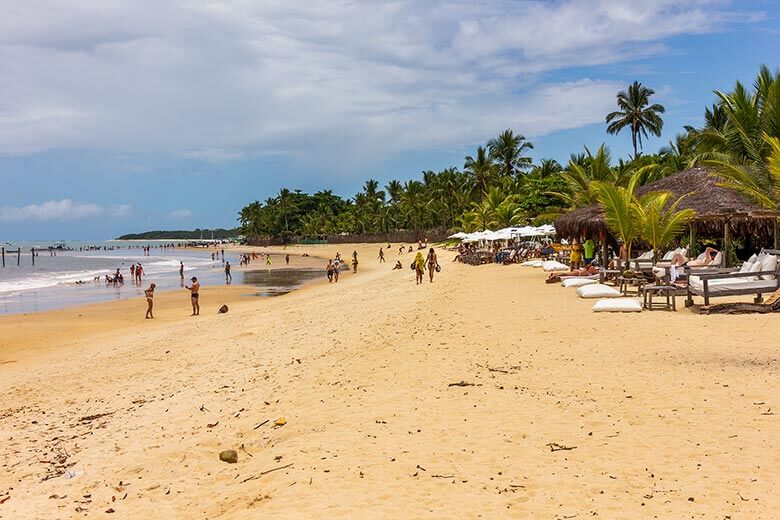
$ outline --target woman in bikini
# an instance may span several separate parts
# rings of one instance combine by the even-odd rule
[[[438,264],[437,259],[436,253],[434,252],[434,248],[430,248],[427,257],[427,262],[428,266],[429,276],[430,283],[433,283],[434,273]]]
[[[153,319],[153,305],[154,291],[156,286],[153,282],[144,292],[147,302],[146,319]]]

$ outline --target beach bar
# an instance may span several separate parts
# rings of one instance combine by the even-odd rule
[[[748,237],[757,249],[772,245],[776,249],[780,247],[780,233],[778,226],[780,211],[763,208],[737,191],[721,185],[722,179],[710,168],[694,167],[647,184],[637,189],[637,195],[641,196],[651,192],[667,191],[672,193],[672,200],[685,196],[677,209],[694,209],[697,216],[688,224],[690,255],[696,255],[695,245],[697,236],[723,239],[723,249],[727,251],[733,236]],[[559,237],[571,238],[611,236],[601,208],[597,203],[571,211],[556,220],[555,227]],[[607,258],[606,240],[601,240],[602,258]]]

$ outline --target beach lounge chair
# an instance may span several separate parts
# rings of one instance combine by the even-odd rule
[[[743,295],[756,295],[754,300],[757,304],[762,301],[762,294],[771,293],[780,289],[780,262],[778,258],[780,250],[762,250],[754,262],[746,262],[740,269],[725,271],[719,268],[707,269],[692,268],[688,272],[688,281],[686,307],[693,306],[693,295],[704,297],[704,306],[710,305],[710,298],[717,297]]]

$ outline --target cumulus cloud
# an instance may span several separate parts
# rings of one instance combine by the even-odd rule
[[[0,77],[4,77],[0,108],[0,154],[26,154],[53,148],[87,147],[132,152],[156,151],[219,163],[270,153],[343,164],[347,160],[475,142],[509,125],[530,137],[603,120],[604,107],[614,103],[615,83],[581,76],[568,82],[551,81],[548,73],[564,68],[619,62],[666,51],[665,38],[720,30],[732,24],[760,20],[761,13],[739,11],[730,2],[658,0],[564,0],[560,2],[491,0],[336,2],[328,0],[257,2],[238,0],[118,0],[110,3],[94,0],[27,0],[0,17]]]
[[[192,217],[192,211],[188,209],[180,209],[172,211],[169,215],[169,217],[175,219],[188,219]]]
[[[7,222],[40,221],[67,221],[94,218],[103,216],[118,217],[128,216],[132,208],[128,205],[117,205],[106,208],[92,203],[79,203],[69,199],[47,201],[42,203],[16,207],[5,206],[0,208],[0,221]]]

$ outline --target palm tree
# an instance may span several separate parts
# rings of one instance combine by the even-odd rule
[[[480,146],[477,150],[477,154],[476,158],[469,156],[465,157],[464,171],[470,175],[473,187],[480,195],[488,190],[488,188],[496,178],[497,169],[495,165],[484,147]]]
[[[617,170],[611,165],[612,159],[611,152],[606,145],[602,144],[594,154],[585,146],[586,153],[581,160],[577,155],[577,162],[573,158],[566,169],[561,172],[561,176],[568,185],[569,193],[559,192],[549,192],[548,194],[560,198],[574,208],[591,205],[597,202],[598,197],[593,182],[608,182],[615,185],[626,186],[632,175],[629,170]]]
[[[618,134],[623,128],[630,128],[634,153],[634,158],[638,158],[637,143],[642,149],[642,137],[648,138],[648,132],[659,137],[663,126],[663,121],[659,114],[665,113],[665,108],[659,104],[650,104],[649,98],[656,92],[636,81],[628,86],[628,91],[620,91],[617,95],[617,104],[620,110],[611,113],[606,116],[607,132],[614,135]]]
[[[284,219],[285,227],[285,231],[289,233],[289,226],[288,217],[291,195],[292,197],[292,192],[286,188],[282,188],[280,192],[278,199],[279,203],[281,207]]]
[[[403,185],[400,181],[396,180],[392,180],[388,182],[385,188],[390,199],[390,203],[394,205],[399,203],[403,193]]]
[[[511,129],[507,129],[501,133],[498,137],[490,140],[487,146],[491,158],[499,163],[498,173],[504,177],[510,177],[514,176],[517,170],[522,170],[531,165],[531,158],[524,155],[528,150],[533,149],[533,144],[525,139],[522,135],[515,135]]]
[[[768,210],[777,210],[780,206],[780,139],[764,134],[765,142],[770,151],[765,160],[743,164],[734,161],[722,160],[708,160],[708,164],[715,166],[719,175],[723,178],[721,185],[735,190],[745,195]]]
[[[523,221],[524,214],[518,203],[508,200],[501,204],[494,210],[491,218],[489,224],[497,229],[500,229],[517,225]]]
[[[639,236],[652,247],[655,259],[660,258],[660,250],[682,233],[687,223],[695,217],[696,212],[692,209],[676,210],[686,195],[682,196],[672,203],[668,204],[672,194],[665,191],[663,192],[652,192],[643,196],[636,201],[637,213],[639,220]]]
[[[594,185],[598,200],[602,207],[606,224],[615,235],[622,240],[626,248],[627,259],[630,259],[632,245],[635,240],[639,238],[638,212],[634,194],[635,182],[629,183],[629,187],[621,187],[608,182],[596,181]]]

